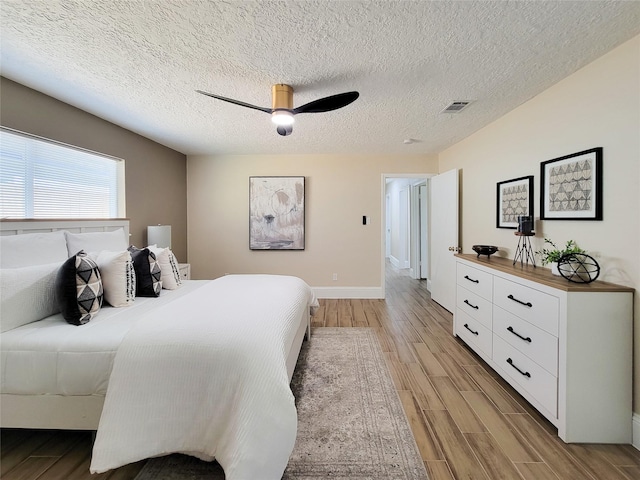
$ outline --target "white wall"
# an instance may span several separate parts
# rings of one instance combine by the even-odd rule
[[[472,244],[493,244],[499,246],[501,253],[512,259],[517,242],[512,230],[495,229],[497,182],[528,175],[535,176],[535,198],[536,236],[533,241],[534,250],[540,249],[544,235],[561,244],[570,238],[596,257],[602,268],[601,279],[635,288],[634,397],[634,411],[640,412],[640,307],[637,292],[640,288],[640,35],[615,49],[478,132],[440,154],[439,172],[455,168],[462,168],[461,240],[464,251],[470,253]],[[596,147],[604,147],[603,176],[603,221],[539,221],[540,162]]]

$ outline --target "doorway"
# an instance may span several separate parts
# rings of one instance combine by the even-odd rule
[[[428,180],[433,174],[383,174],[383,205],[382,240],[383,244],[382,253],[381,277],[383,281],[383,292],[386,275],[387,261],[391,267],[398,269],[401,274],[406,275],[416,280],[428,278],[429,264],[428,187]]]

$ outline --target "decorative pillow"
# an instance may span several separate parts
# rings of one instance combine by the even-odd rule
[[[97,263],[101,275],[104,292],[104,300],[114,307],[125,307],[130,305],[135,301],[136,287],[136,279],[135,272],[130,251],[126,250],[121,252],[103,251],[89,256]]]
[[[59,265],[69,257],[67,250],[65,236],[63,231],[57,231],[55,232],[0,236],[0,268],[20,268],[29,266],[50,264],[55,263]]]
[[[136,296],[151,297],[159,297],[162,287],[161,269],[154,254],[147,248],[139,249],[134,246],[130,246],[128,250],[131,254],[133,261],[134,268],[136,276]]]
[[[81,325],[90,321],[99,311],[102,305],[103,297],[103,287],[100,272],[97,264],[82,251],[64,261],[57,274],[56,281],[56,296],[59,307],[63,316],[68,323],[76,325]]]
[[[55,294],[55,286],[56,276],[62,262],[50,264],[31,266],[22,268],[6,269],[0,270],[0,331],[5,332],[26,324],[37,321],[59,312]]]
[[[177,260],[172,251],[168,248],[162,248],[155,245],[151,245],[147,247],[151,252],[153,252],[160,266],[161,270],[162,288],[172,290],[179,288],[182,284]]]
[[[116,230],[108,232],[75,233],[65,232],[68,254],[69,257],[82,250],[89,253],[104,251],[123,251],[127,249],[129,239],[125,237],[124,229],[121,228]]]

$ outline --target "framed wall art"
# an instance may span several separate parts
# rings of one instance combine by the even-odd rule
[[[251,250],[304,250],[305,246],[305,177],[300,176],[296,177],[292,176],[279,177],[271,176],[256,176],[249,178],[249,242]]]
[[[541,163],[541,214],[540,218],[544,220],[602,220],[602,175],[603,153],[602,147],[599,147],[550,160]]]
[[[497,214],[496,227],[514,229],[518,228],[518,216],[529,216],[533,217],[533,212],[534,202],[533,198],[534,176],[526,176],[497,183]]]

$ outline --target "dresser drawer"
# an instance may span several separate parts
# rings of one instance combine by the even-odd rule
[[[557,395],[558,389],[556,376],[552,375],[528,357],[507,343],[499,336],[494,334],[493,343],[493,362],[511,379],[521,386],[530,394],[546,409],[555,416],[557,416]]]
[[[462,286],[468,290],[490,301],[492,300],[493,282],[493,276],[491,274],[458,262],[457,265],[457,284]]]
[[[493,335],[490,329],[485,328],[482,324],[459,309],[456,309],[456,334],[475,350],[483,353],[487,358],[491,358],[492,354],[492,339]]]
[[[527,356],[554,376],[557,376],[558,368],[558,338],[534,326],[530,323],[506,311],[499,307],[495,307],[493,313],[493,332],[498,335],[513,347]]]
[[[494,290],[493,303],[507,311],[512,313],[557,337],[558,333],[559,299],[553,296],[517,283],[498,277],[494,277]]]
[[[492,312],[493,306],[491,302],[473,293],[459,285],[457,286],[456,303],[458,309],[466,313],[471,317],[477,320],[487,328],[490,330],[492,329]]]

